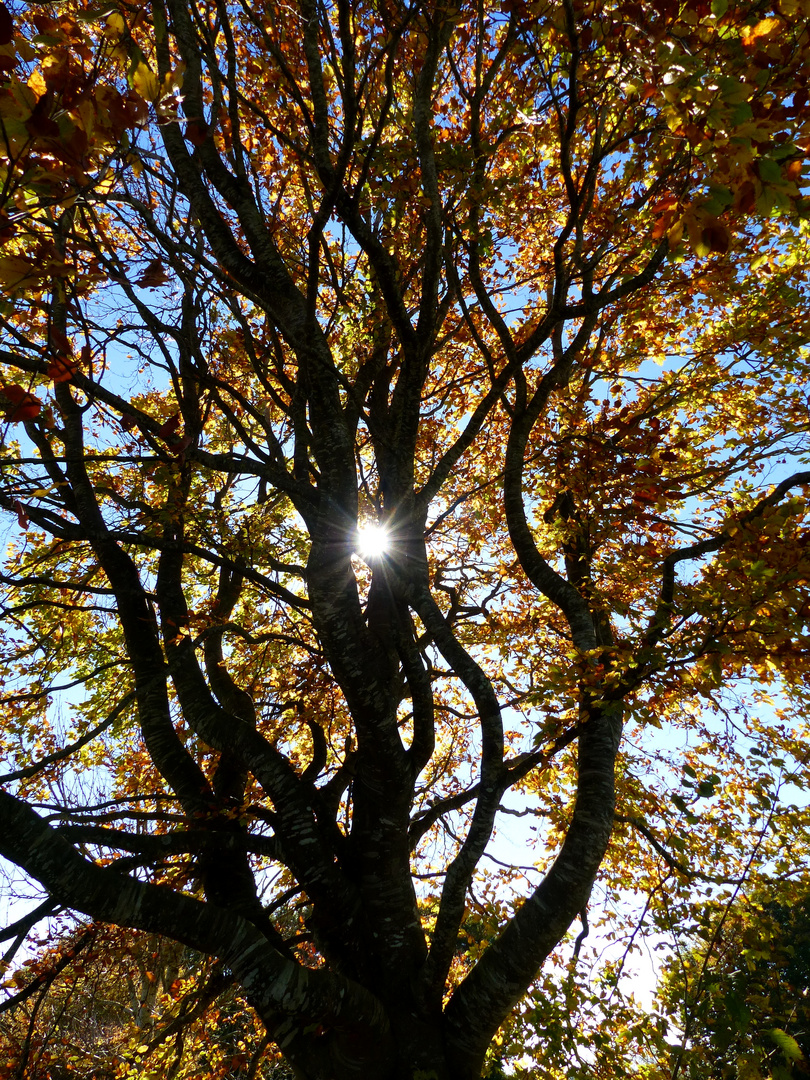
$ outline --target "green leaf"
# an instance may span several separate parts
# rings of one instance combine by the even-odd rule
[[[761,180],[766,183],[779,183],[782,179],[782,175],[781,170],[778,164],[769,158],[760,158],[757,162],[757,169]]]
[[[751,1020],[751,1011],[740,994],[731,989],[724,997],[724,1002],[727,1015],[732,1025],[737,1032],[742,1032],[746,1030]]]
[[[798,1061],[803,1059],[803,1055],[801,1049],[795,1039],[780,1028],[773,1028],[764,1032],[767,1036],[782,1052],[789,1061]]]
[[[738,126],[752,119],[753,117],[753,112],[751,104],[747,101],[743,101],[736,106],[731,116],[731,121],[733,125]]]

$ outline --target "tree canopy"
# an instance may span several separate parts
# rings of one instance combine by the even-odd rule
[[[61,911],[179,943],[226,971],[295,1075],[310,1080],[474,1080],[490,1056],[545,1060],[547,1076],[573,1076],[626,1051],[652,1076],[669,1037],[665,1026],[648,1035],[612,1002],[609,970],[599,985],[550,968],[573,924],[579,954],[590,912],[616,942],[688,926],[708,893],[721,905],[761,868],[788,880],[807,855],[807,820],[795,793],[806,782],[808,621],[808,190],[810,34],[808,1],[356,0],[91,2],[0,6],[0,213],[2,508],[8,528],[2,573],[0,854],[42,890],[40,906],[7,929],[7,964],[37,920]],[[564,1025],[579,1007],[600,1021],[586,1042]],[[522,829],[523,863],[504,858],[497,835]],[[641,897],[644,917],[632,932],[617,909],[628,895]]]
[[[689,1051],[682,1054],[681,1069],[684,1077],[734,1077],[742,1074],[771,1076],[775,1080],[789,1080],[806,1076],[810,1070],[810,1003],[806,1000],[810,979],[810,926],[807,895],[800,895],[794,882],[788,890],[772,881],[763,901],[758,901],[756,889],[742,904],[727,906],[723,914],[706,910],[693,950],[687,949],[666,975],[665,990],[671,1004],[683,1009],[681,1028],[689,1030]]]

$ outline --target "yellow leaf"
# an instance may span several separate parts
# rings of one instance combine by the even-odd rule
[[[161,89],[161,98],[170,94],[174,91],[181,88],[183,83],[184,74],[186,67],[185,62],[181,61],[176,68],[165,76]]]
[[[34,60],[37,54],[36,50],[31,46],[29,42],[19,36],[15,42],[15,46],[16,52],[20,59],[28,63]]]
[[[119,39],[125,33],[126,25],[124,18],[120,13],[111,13],[106,20],[105,35],[114,40]]]
[[[27,81],[28,87],[39,97],[44,96],[47,92],[47,86],[41,71],[37,69],[32,73]]]
[[[749,48],[754,46],[763,39],[771,37],[782,28],[783,24],[779,18],[774,17],[770,17],[760,21],[743,35],[742,40],[743,46]]]
[[[90,100],[83,100],[71,116],[77,126],[83,130],[89,139],[93,137],[96,121],[96,110],[95,103]]]
[[[157,75],[150,69],[146,63],[142,61],[137,66],[132,76],[132,83],[134,88],[145,100],[154,102],[160,97],[160,84]]]
[[[9,255],[0,259],[0,284],[12,290],[26,280],[34,276],[34,269],[29,258],[22,256]]]
[[[115,189],[116,183],[116,177],[115,172],[112,168],[108,168],[103,176],[97,182],[94,189],[104,194],[108,194]]]

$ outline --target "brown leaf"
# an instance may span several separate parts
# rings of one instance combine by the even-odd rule
[[[756,207],[756,189],[753,181],[747,180],[734,192],[734,208],[744,213],[752,213]]]
[[[50,332],[50,343],[51,351],[60,356],[66,356],[71,354],[73,350],[72,344],[66,335],[52,326]]]
[[[11,14],[5,4],[0,4],[0,45],[5,45],[10,43],[13,39],[13,22]]]
[[[704,243],[710,251],[715,253],[724,254],[728,252],[730,244],[730,234],[728,229],[720,223],[712,223],[703,228],[702,233],[702,238]]]
[[[790,161],[787,167],[786,174],[788,181],[798,182],[800,181],[804,163],[800,158]]]
[[[160,258],[154,258],[149,264],[135,282],[139,287],[152,289],[160,287],[166,284],[170,279],[166,272],[163,262]]]
[[[49,116],[50,108],[47,96],[43,96],[38,101],[29,119],[25,122],[25,126],[31,136],[43,138],[57,138],[60,133],[59,125]]]
[[[17,225],[9,221],[9,218],[5,212],[0,212],[0,243],[3,243],[14,236],[17,231]]]

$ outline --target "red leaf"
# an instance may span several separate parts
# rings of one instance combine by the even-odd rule
[[[178,442],[172,443],[172,447],[178,455],[183,453],[191,444],[193,440],[193,435],[187,434]]]
[[[177,431],[180,425],[181,419],[181,415],[178,411],[164,423],[158,430],[159,436],[165,440],[170,441],[172,437]]]
[[[14,504],[14,508],[17,514],[18,522],[20,526],[23,530],[27,530],[30,523],[26,511],[26,509],[18,499]]]
[[[9,421],[13,423],[24,422],[36,418],[39,414],[41,410],[41,404],[35,397],[29,397],[29,400],[23,403],[12,411],[8,416]]]
[[[186,124],[185,136],[192,145],[196,147],[201,145],[205,142],[209,135],[211,130],[209,125],[203,121],[192,121]]]
[[[0,384],[0,393],[6,400],[7,405],[6,418],[13,423],[21,422],[32,419],[39,415],[42,407],[40,401],[34,396],[17,384]]]
[[[138,421],[133,415],[126,413],[121,415],[120,423],[122,428],[126,431],[132,431],[137,425]]]

